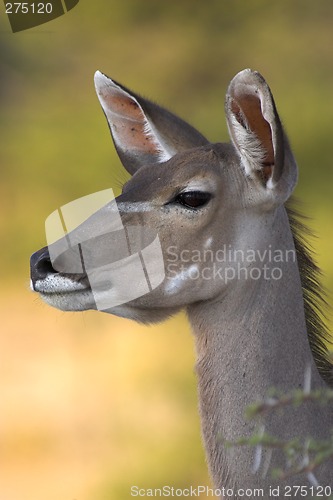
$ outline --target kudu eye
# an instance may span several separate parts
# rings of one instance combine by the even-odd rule
[[[213,196],[209,193],[200,191],[189,191],[178,194],[174,201],[189,208],[199,208],[207,204],[210,199]]]

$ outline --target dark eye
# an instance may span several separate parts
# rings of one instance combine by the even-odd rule
[[[189,192],[184,192],[179,194],[175,199],[175,202],[180,203],[180,204],[190,208],[198,208],[203,206],[208,203],[212,196],[210,193],[199,191],[187,191]]]

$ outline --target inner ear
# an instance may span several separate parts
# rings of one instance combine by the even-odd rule
[[[270,125],[265,119],[262,110],[260,97],[256,94],[243,92],[238,95],[232,95],[231,110],[239,124],[245,129],[254,133],[258,139],[262,147],[263,159],[261,169],[258,173],[266,183],[272,175],[275,161],[272,134]]]

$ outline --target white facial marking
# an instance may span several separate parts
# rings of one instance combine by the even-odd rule
[[[213,190],[215,186],[215,183],[213,183],[212,179],[201,178],[199,179],[192,179],[188,184],[181,192],[192,192],[198,191],[209,192]]]
[[[154,208],[154,204],[150,202],[118,202],[117,205],[119,211],[124,213],[141,212],[148,212],[153,210]]]
[[[213,241],[213,237],[209,237],[204,244],[204,248],[208,248],[212,245]]]
[[[87,289],[87,286],[79,282],[74,281],[67,277],[61,276],[57,274],[49,274],[45,279],[41,280],[37,280],[35,284],[35,291],[42,293],[48,294],[57,293],[65,293],[84,290]]]
[[[198,266],[197,264],[193,264],[188,268],[183,270],[174,276],[170,278],[167,278],[165,288],[165,293],[169,295],[171,295],[177,293],[185,284],[190,276],[195,273],[198,272]]]

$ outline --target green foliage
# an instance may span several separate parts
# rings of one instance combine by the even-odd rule
[[[272,389],[270,393],[270,397],[264,401],[251,404],[246,410],[246,417],[250,419],[268,412],[277,409],[290,405],[299,406],[304,403],[310,401],[314,401],[321,404],[326,404],[333,399],[333,391],[329,389],[320,389],[307,392],[301,389],[296,389],[289,394],[281,394],[276,389]]]
[[[272,468],[271,475],[273,479],[285,479],[302,473],[306,474],[311,484],[316,485],[317,483],[315,475],[316,468],[333,457],[333,427],[331,430],[331,437],[325,441],[313,439],[310,435],[308,438],[298,437],[288,440],[283,440],[265,432],[264,427],[260,427],[258,431],[253,434],[249,437],[243,437],[233,442],[225,441],[226,447],[243,446],[250,446],[260,450],[263,448],[272,450],[278,448],[284,453],[286,465],[285,468]],[[305,404],[310,401],[320,405],[324,405],[333,400],[333,390],[327,388],[311,391],[296,389],[287,394],[280,393],[273,388],[268,398],[262,401],[251,404],[246,410],[246,417],[249,419],[260,418],[272,412],[276,413],[288,406],[298,407]],[[254,460],[254,468],[256,471],[258,467]],[[332,496],[324,498],[333,498]]]

